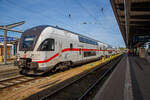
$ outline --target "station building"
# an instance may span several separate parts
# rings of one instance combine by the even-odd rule
[[[133,55],[137,55],[141,57],[142,58],[147,58],[147,56],[150,56],[150,52],[149,54],[150,48],[150,13],[150,1],[148,0],[110,0],[114,13],[115,16],[117,21],[122,35],[125,42],[125,44],[132,56]],[[149,60],[150,62],[150,59],[148,59]]]
[[[7,37],[7,59],[9,60],[15,58],[17,52],[17,48],[18,40],[16,37],[15,39],[11,37]],[[3,62],[4,52],[4,48],[3,37],[0,37],[0,62]]]

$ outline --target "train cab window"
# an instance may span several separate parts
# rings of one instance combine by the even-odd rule
[[[70,50],[74,49],[73,48],[73,44],[71,42],[70,46]]]
[[[44,40],[41,44],[38,49],[38,51],[54,51],[55,46],[54,45],[54,39],[53,39],[47,38],[49,39]]]

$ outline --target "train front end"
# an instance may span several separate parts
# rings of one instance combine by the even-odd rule
[[[45,27],[46,26],[41,26],[43,27],[36,27],[26,30],[22,35],[20,39],[20,40],[17,52],[17,60],[15,61],[15,65],[18,66],[19,70],[20,69],[21,74],[30,74],[39,75],[43,74],[43,71],[39,69],[39,64],[37,62],[33,62],[36,60],[40,58],[40,53],[35,50],[36,45],[38,40],[41,33]]]

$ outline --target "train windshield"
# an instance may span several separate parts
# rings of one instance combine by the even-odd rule
[[[28,51],[29,49],[30,51],[33,46],[35,40],[35,36],[24,36],[21,48]]]

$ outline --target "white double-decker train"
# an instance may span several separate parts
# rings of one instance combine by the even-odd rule
[[[110,55],[114,53],[107,45],[101,42],[82,35],[57,27],[55,27],[47,25],[40,25],[42,26],[37,26],[27,30],[22,34],[19,44],[17,54],[17,61],[14,63],[21,69],[21,73],[30,74],[40,74],[44,73],[48,71],[54,71],[60,69],[62,70],[70,66],[79,64],[99,59],[103,56],[108,55]]]

